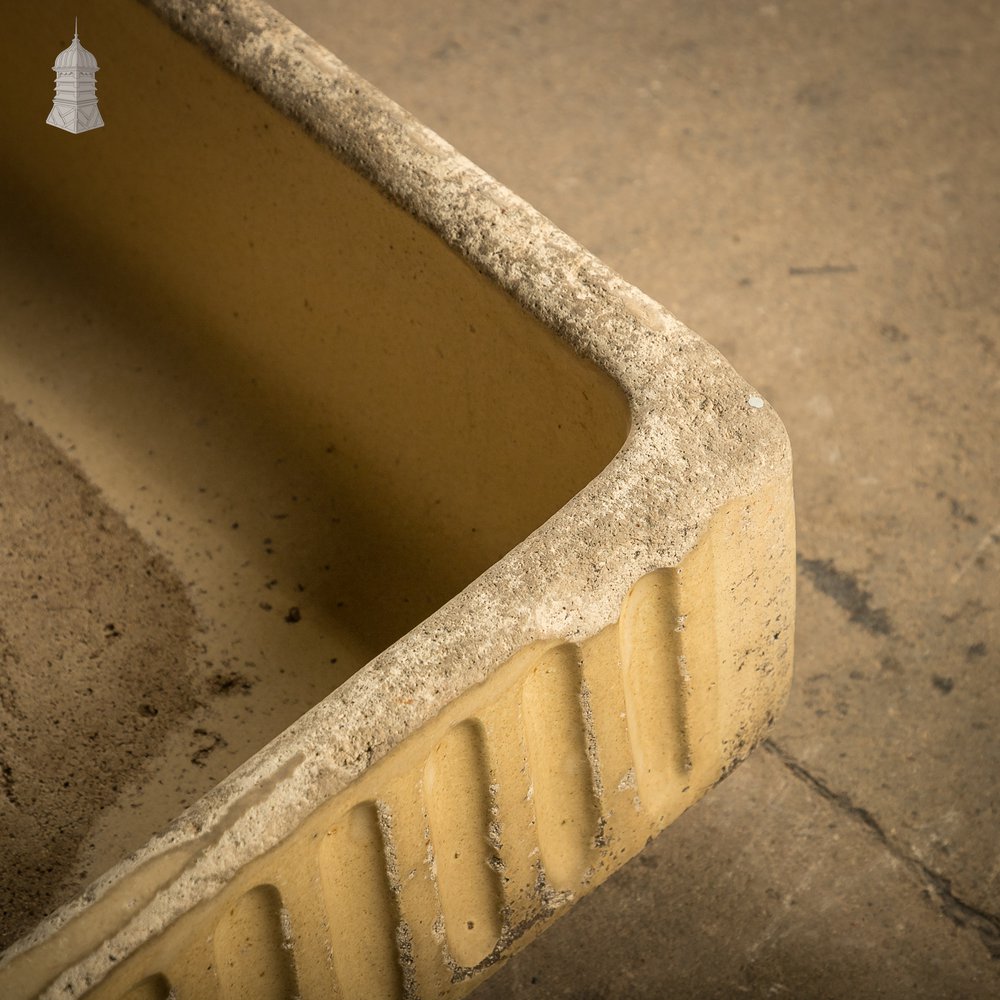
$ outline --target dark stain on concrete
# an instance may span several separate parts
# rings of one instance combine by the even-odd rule
[[[893,323],[885,323],[880,326],[879,331],[880,335],[892,343],[901,343],[910,340],[909,334],[902,330]]]
[[[840,89],[828,81],[819,80],[808,82],[798,88],[794,96],[795,103],[814,109],[824,108],[834,104],[840,99]]]
[[[871,593],[863,589],[854,576],[837,568],[832,559],[808,559],[798,552],[797,561],[798,568],[808,576],[819,591],[834,600],[836,604],[849,613],[849,620],[863,627],[873,634],[890,635],[893,630],[888,614],[885,609],[871,607]]]
[[[253,683],[250,679],[236,671],[215,673],[209,680],[209,690],[214,694],[222,694],[227,695],[237,693],[248,695],[252,691]]]
[[[220,733],[196,727],[193,734],[197,737],[206,738],[212,741],[200,747],[191,757],[191,763],[201,767],[207,766],[207,760],[216,749],[227,747],[228,743]]]
[[[902,666],[896,658],[890,655],[888,655],[881,658],[880,663],[881,670],[887,673],[894,674],[900,674],[904,672]]]
[[[20,808],[20,804],[14,789],[13,768],[0,757],[0,789],[8,802],[16,808]]]
[[[959,500],[947,494],[943,491],[938,491],[936,495],[938,500],[949,500],[951,515],[953,519],[973,525],[978,524],[979,518],[966,510]]]
[[[931,679],[934,687],[943,694],[948,695],[954,689],[955,683],[952,678],[934,674]]]
[[[849,274],[857,272],[857,266],[853,264],[838,265],[834,264],[825,264],[813,266],[790,266],[788,269],[789,276],[829,275],[839,274]]]

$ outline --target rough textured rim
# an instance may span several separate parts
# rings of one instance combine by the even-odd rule
[[[573,639],[595,633],[615,619],[629,586],[648,571],[680,563],[720,504],[791,474],[786,432],[772,408],[748,406],[751,389],[718,353],[648,297],[632,287],[524,202],[393,103],[280,14],[256,0],[199,4],[182,0],[141,0],[180,33],[204,48],[445,242],[620,385],[629,402],[633,428],[624,447],[606,469],[550,520],[449,603],[376,658],[183,814],[167,831],[118,865],[6,952],[1,967],[47,938],[115,889],[138,867],[158,870],[155,888],[171,882],[169,890],[129,900],[138,915],[51,985],[98,981],[122,957],[202,898],[224,886],[238,869],[283,839],[317,807],[527,643],[547,637]],[[390,699],[399,706],[387,727],[380,705]]]

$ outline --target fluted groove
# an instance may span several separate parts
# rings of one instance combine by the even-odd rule
[[[598,806],[587,743],[581,691],[582,679],[579,648],[567,642],[543,654],[525,680],[522,696],[523,712],[541,858],[549,884],[560,891],[575,888],[586,870],[592,854],[598,822]]]
[[[395,1000],[404,996],[404,984],[397,943],[399,912],[389,875],[386,848],[376,802],[368,801],[355,806],[330,828],[320,848],[320,867],[336,976],[343,995],[348,998],[376,997]]]
[[[670,796],[687,783],[691,765],[687,710],[690,680],[682,639],[686,620],[680,609],[680,583],[678,570],[664,570],[644,576],[632,587],[623,605],[619,626],[620,655],[628,730],[640,800],[647,811],[655,813],[663,809]]]
[[[214,935],[215,956],[222,1000],[287,1000],[299,993],[291,948],[290,932],[280,894],[273,885],[259,885],[247,892],[230,908],[217,925]]]
[[[472,967],[488,955],[496,945],[501,929],[501,889],[497,872],[491,865],[495,851],[490,842],[490,809],[489,774],[482,726],[477,720],[467,720],[451,728],[424,766],[424,792],[434,859],[435,873],[449,951],[458,966]]]
[[[684,567],[654,572],[635,582],[624,602],[619,620],[580,644],[553,641],[525,647],[508,665],[507,680],[484,702],[423,741],[391,779],[362,778],[368,785],[329,827],[318,826],[305,847],[310,861],[276,881],[296,898],[296,912],[311,924],[306,938],[295,937],[278,889],[268,882],[246,892],[218,919],[210,944],[194,940],[184,962],[142,980],[118,1000],[215,1000],[284,1000],[291,997],[394,1000],[448,993],[449,984],[476,977],[552,904],[551,892],[574,895],[615,865],[623,842],[637,847],[695,795],[716,779],[721,763],[713,556],[710,546],[700,546]],[[298,898],[318,885],[323,891],[307,900]],[[300,960],[310,967],[305,977],[295,967]]]
[[[171,992],[171,987],[169,982],[162,974],[154,974],[144,979],[122,996],[121,1000],[169,1000]]]

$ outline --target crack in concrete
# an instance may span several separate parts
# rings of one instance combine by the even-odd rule
[[[835,791],[771,739],[765,739],[762,744],[763,748],[774,756],[796,777],[825,799],[866,827],[873,836],[899,861],[925,885],[924,896],[927,900],[936,899],[941,912],[958,927],[975,930],[992,959],[1000,961],[1000,915],[983,910],[964,901],[953,893],[950,880],[932,869],[908,852],[888,835],[870,811],[855,804],[847,793]]]

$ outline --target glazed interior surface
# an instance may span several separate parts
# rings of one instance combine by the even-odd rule
[[[8,554],[20,567],[5,577],[1,719],[10,752],[0,843],[0,882],[21,885],[7,909],[0,947],[149,835],[539,526],[606,466],[628,434],[628,408],[618,388],[405,212],[137,2],[115,0],[81,10],[80,41],[98,57],[97,92],[106,127],[77,136],[46,125],[54,56],[71,40],[75,5],[60,1],[4,12],[13,45],[2,60],[0,189],[6,192],[0,240],[0,401],[9,405],[10,446],[39,477],[37,504],[23,498],[15,523],[36,541]],[[64,811],[71,771],[89,805],[71,814],[56,852],[39,817]],[[40,694],[19,676],[33,658],[67,665]],[[46,515],[48,492],[76,489],[88,516]],[[47,594],[38,538],[74,595],[71,602]],[[51,717],[77,720],[41,755],[28,733],[42,731]],[[119,745],[138,717],[153,721],[148,732],[110,756],[93,746]],[[4,850],[16,837],[37,842],[46,863]],[[46,613],[32,631],[18,625],[28,601],[42,602]],[[113,559],[89,543],[100,530],[118,539]],[[113,594],[118,621],[102,621],[101,595]],[[129,637],[129,655],[108,659],[109,641]],[[73,770],[83,757],[103,764]],[[66,670],[80,683],[58,683]]]

